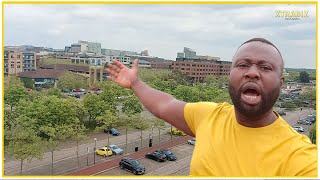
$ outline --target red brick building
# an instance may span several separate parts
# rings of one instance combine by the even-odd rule
[[[216,59],[209,60],[201,58],[177,58],[175,59],[177,60],[172,62],[172,70],[177,70],[181,72],[191,78],[192,78],[193,82],[203,82],[205,78],[209,75],[220,76],[225,75],[229,75],[232,62],[215,60]]]

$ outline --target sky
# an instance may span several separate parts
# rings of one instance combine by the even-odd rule
[[[219,5],[215,4],[207,5],[178,5],[119,5],[98,4],[94,5],[82,4],[59,5],[37,4],[32,5],[20,4],[5,4],[4,9],[4,38],[5,46],[12,45],[32,45],[60,49],[82,40],[101,43],[102,48],[124,50],[140,52],[147,48],[150,55],[168,59],[175,60],[178,52],[182,52],[184,47],[188,47],[196,51],[198,55],[218,56],[225,61],[232,61],[232,57],[239,46],[245,41],[254,37],[263,37],[275,44],[282,54],[286,68],[308,68],[315,69],[316,65],[316,5],[291,5],[287,4],[277,5]],[[283,17],[276,17],[276,11],[308,11],[308,17],[301,17],[296,20],[287,20]]]

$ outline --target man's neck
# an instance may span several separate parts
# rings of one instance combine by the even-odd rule
[[[258,117],[252,118],[248,117],[243,115],[235,109],[235,114],[237,122],[242,125],[248,127],[257,128],[267,126],[271,124],[276,121],[278,117],[277,117],[275,113],[271,110],[264,114]]]

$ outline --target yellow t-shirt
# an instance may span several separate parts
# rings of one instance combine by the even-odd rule
[[[233,106],[227,103],[217,103],[201,102],[199,103],[187,103],[184,109],[184,116],[189,127],[196,137],[196,142],[190,167],[190,175],[195,176],[239,177],[273,177],[278,176],[289,177],[298,176],[317,177],[317,147],[310,142],[309,138],[296,132],[280,117],[273,123],[267,126],[259,128],[251,128],[240,125],[236,120]]]

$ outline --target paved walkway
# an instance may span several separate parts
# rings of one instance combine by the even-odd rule
[[[125,157],[129,157],[137,159],[143,158],[148,152],[150,152],[154,151],[158,149],[165,149],[173,147],[187,142],[187,140],[192,138],[189,136],[185,136],[175,139],[171,140],[162,144],[156,145],[150,148],[146,148],[141,150],[137,152],[132,153],[125,156],[123,156],[105,161],[105,162],[88,167],[68,174],[66,175],[75,176],[86,176],[95,175],[100,173],[108,169],[110,169],[119,166],[119,162],[121,158]]]

